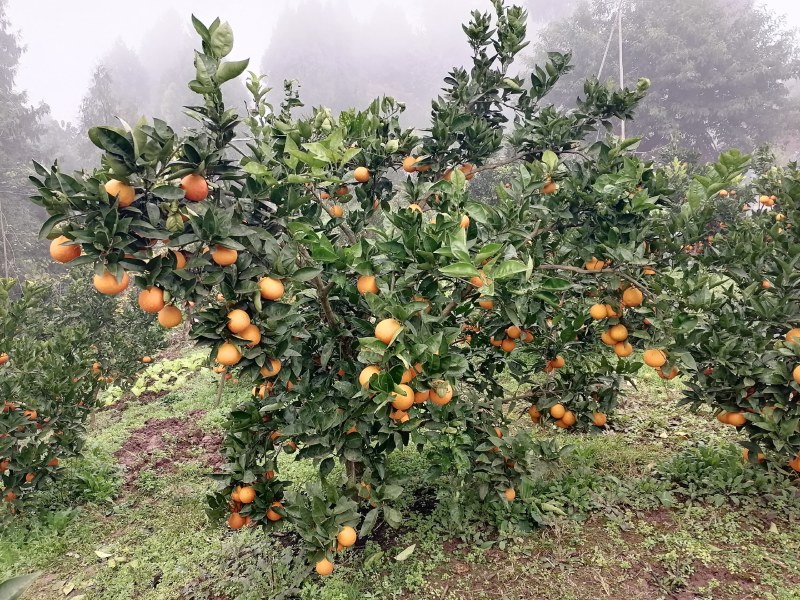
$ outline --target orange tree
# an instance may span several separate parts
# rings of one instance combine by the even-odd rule
[[[2,331],[0,346],[0,390],[4,403],[0,406],[0,492],[3,497],[4,515],[19,510],[33,492],[45,486],[59,471],[59,460],[80,453],[86,421],[102,383],[92,369],[93,356],[92,339],[85,326],[68,326],[48,327],[50,315],[43,297],[50,291],[46,286],[30,284],[24,286],[18,298],[13,299],[11,293],[15,286],[13,280],[1,280],[0,285],[0,327]]]
[[[579,421],[600,428],[613,406],[620,381],[640,365],[629,360],[635,339],[650,351],[644,360],[671,373],[672,364],[658,347],[666,328],[646,329],[665,298],[654,264],[662,241],[648,222],[669,193],[663,175],[627,152],[636,141],[589,144],[582,140],[614,118],[629,118],[649,85],[643,80],[635,90],[613,90],[590,80],[576,110],[562,111],[542,101],[569,66],[569,56],[555,54],[527,80],[507,73],[514,58],[524,47],[526,13],[496,0],[496,19],[476,11],[465,30],[473,53],[473,67],[450,72],[443,95],[432,103],[432,126],[420,136],[399,126],[402,105],[387,97],[337,116],[322,107],[296,119],[300,99],[288,83],[280,107],[268,105],[263,80],[252,75],[247,86],[255,101],[243,124],[250,134],[243,144],[233,140],[241,119],[225,105],[221,85],[244,72],[248,61],[227,61],[234,40],[228,24],[193,22],[203,44],[195,56],[196,78],[188,84],[203,100],[189,109],[200,127],[181,138],[163,121],[91,129],[89,138],[104,151],[100,170],[70,175],[39,167],[37,200],[51,215],[42,232],[59,234],[56,255],[65,262],[95,264],[94,286],[103,294],[119,294],[132,280],[140,287],[139,304],[167,327],[178,326],[194,305],[192,335],[209,346],[220,370],[235,369],[255,383],[251,400],[232,410],[225,445],[229,462],[210,503],[232,528],[291,520],[322,576],[331,572],[335,553],[369,532],[379,518],[398,526],[402,482],[386,467],[389,454],[409,444],[428,448],[435,472],[450,477],[456,496],[484,501],[499,522],[538,516],[542,511],[530,493],[534,460],[551,449],[535,445],[527,434],[509,435],[503,380],[518,382],[532,418],[570,427]],[[321,477],[302,492],[290,491],[277,469],[279,451],[316,462]],[[492,207],[472,199],[468,182],[480,172],[513,164],[511,185],[500,188]],[[596,349],[602,338],[610,347],[602,358],[580,361],[582,349]],[[494,159],[505,138],[511,150],[505,159]]]
[[[682,278],[695,283],[689,293],[676,294],[676,311],[682,314],[683,326],[673,329],[679,333],[675,343],[688,349],[690,374],[684,401],[696,409],[704,404],[713,408],[720,422],[743,429],[748,438],[744,452],[751,461],[769,460],[800,470],[800,319],[800,243],[797,236],[797,224],[800,217],[800,175],[795,164],[785,168],[756,166],[759,176],[745,181],[744,174],[753,166],[749,157],[734,151],[723,154],[720,161],[690,183],[685,204],[671,225],[683,243]],[[720,221],[719,214],[727,214],[726,221]]]

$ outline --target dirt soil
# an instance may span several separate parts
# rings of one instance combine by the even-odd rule
[[[124,444],[114,455],[124,468],[126,489],[134,485],[141,470],[153,470],[159,475],[174,472],[178,463],[197,462],[211,470],[220,468],[224,461],[221,452],[222,440],[221,435],[204,431],[197,425],[197,421],[205,415],[205,410],[193,410],[185,416],[178,416],[165,419],[151,419],[141,428],[133,430]]]

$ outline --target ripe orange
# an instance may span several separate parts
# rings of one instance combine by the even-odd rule
[[[319,195],[320,199],[325,200],[329,199],[330,198],[330,194],[328,192],[324,191],[321,191]]]
[[[608,318],[620,318],[622,315],[622,306],[619,311],[615,310],[609,303],[605,305],[606,310],[606,314]]]
[[[167,305],[158,312],[158,320],[160,325],[166,328],[171,328],[175,327],[181,323],[183,319],[183,315],[179,309],[173,305]]]
[[[541,418],[541,414],[536,405],[531,405],[529,409],[528,408],[528,413],[533,423],[538,423]]]
[[[260,374],[265,377],[272,377],[276,375],[280,372],[282,366],[280,361],[271,357],[268,361],[269,366],[265,365],[260,369]]]
[[[335,204],[329,208],[330,215],[334,218],[342,218],[344,214],[344,211],[341,205]]]
[[[334,564],[325,557],[316,563],[315,568],[316,572],[322,577],[328,576],[332,574],[334,566]]]
[[[185,255],[183,252],[172,250],[175,257],[176,263],[176,269],[180,270],[186,268],[187,260]]]
[[[792,376],[796,384],[800,385],[800,365],[798,365],[793,369]]]
[[[152,358],[149,356],[144,356],[141,360],[143,364],[148,364],[152,362]]]
[[[800,472],[800,453],[798,453],[798,454],[793,460],[789,461],[788,466],[797,472]]]
[[[459,170],[465,175],[465,179],[469,181],[473,179],[477,172],[474,165],[467,163],[459,167]]]
[[[238,493],[239,501],[243,504],[248,504],[252,503],[255,499],[256,495],[255,489],[250,486],[241,487]]]
[[[479,271],[479,275],[471,277],[469,281],[473,286],[478,288],[482,287],[491,283],[491,279],[489,279],[483,271]]]
[[[143,311],[149,313],[157,313],[164,308],[165,304],[164,297],[164,291],[159,288],[154,286],[150,286],[139,293],[138,298],[138,304]]]
[[[405,370],[401,378],[401,384],[406,384],[413,380],[418,374],[418,371],[416,367],[420,367],[420,371],[422,366],[418,363],[415,367],[411,367]]]
[[[506,333],[509,338],[514,339],[518,339],[522,335],[522,331],[519,327],[512,325],[506,329]]]
[[[26,483],[30,483],[34,480],[35,476],[35,473],[27,473],[25,477],[25,481]]]
[[[515,500],[516,496],[516,491],[512,488],[508,488],[504,491],[503,495],[505,499],[509,502],[511,502]]]
[[[604,413],[596,412],[593,415],[593,424],[598,427],[602,427],[606,425],[607,419],[606,415]]]
[[[436,406],[444,406],[452,400],[453,394],[453,388],[449,383],[441,381],[435,381],[430,392],[430,399]]]
[[[260,294],[263,299],[274,301],[282,297],[285,292],[285,287],[281,280],[270,277],[265,277],[260,279],[258,284],[260,289]]]
[[[577,420],[575,414],[571,411],[566,411],[563,416],[560,420],[566,427],[570,427],[576,424]]]
[[[190,201],[196,202],[204,200],[208,197],[209,187],[207,182],[204,177],[198,174],[189,174],[182,178],[180,186],[185,192],[185,198]]]
[[[626,357],[630,356],[633,352],[633,348],[631,344],[626,341],[625,342],[621,342],[614,345],[614,350],[618,357]]]
[[[614,341],[619,342],[624,342],[628,337],[628,331],[626,327],[622,324],[618,324],[613,326],[609,329],[609,335]]]
[[[357,283],[357,289],[360,294],[364,295],[368,293],[378,294],[379,290],[377,285],[375,276],[369,275],[363,275],[358,278]]]
[[[10,357],[9,356],[7,353],[4,353],[0,354],[0,365],[6,364],[8,361]]]
[[[17,495],[12,491],[8,491],[4,496],[4,500],[9,503],[11,503],[15,501],[17,497]]]
[[[232,366],[238,363],[242,357],[239,348],[230,342],[225,342],[218,348],[216,356],[216,361],[222,365],[227,366]]]
[[[118,295],[127,288],[130,282],[130,279],[127,273],[123,271],[123,276],[119,281],[116,276],[109,271],[105,271],[102,275],[94,275],[93,279],[93,283],[98,292],[107,295]]]
[[[542,193],[546,195],[550,195],[556,193],[560,187],[555,183],[551,181],[547,183],[542,189]]]
[[[564,367],[566,362],[563,356],[559,355],[553,359],[549,362],[550,366],[551,366],[556,369],[559,369]]]
[[[735,412],[733,413],[728,413],[726,423],[735,427],[740,427],[744,425],[747,421],[747,420],[743,412]]]
[[[64,264],[73,260],[80,256],[81,252],[81,248],[80,244],[72,245],[62,245],[73,241],[62,235],[51,241],[49,251],[52,258],[57,262]]]
[[[642,271],[643,275],[649,275],[647,276],[655,275],[656,271],[651,267],[644,267]]]
[[[369,382],[373,375],[379,374],[382,370],[376,366],[368,366],[363,369],[359,375],[359,382],[362,387],[365,388],[369,387]]]
[[[408,173],[412,173],[417,170],[415,165],[418,159],[412,156],[408,156],[403,160],[402,165],[403,170]]]
[[[749,450],[746,448],[742,448],[742,457],[745,462],[749,462]],[[761,463],[765,461],[766,457],[764,453],[760,452],[759,451],[756,458],[757,462]]]
[[[354,545],[357,539],[357,534],[354,528],[349,526],[344,526],[340,531],[337,536],[337,540],[340,545],[345,548],[350,547]]]
[[[240,338],[248,341],[247,347],[252,348],[256,346],[260,343],[262,335],[258,327],[254,324],[250,324],[241,332],[237,334]]]
[[[384,344],[389,345],[401,329],[402,327],[401,323],[394,319],[389,318],[382,320],[376,325],[374,334],[376,338],[383,342]]]
[[[785,336],[785,341],[792,343],[800,343],[800,328],[792,328]]]
[[[405,384],[400,384],[396,386],[397,391],[392,392],[391,394],[393,398],[392,405],[396,409],[402,411],[408,410],[414,403],[414,390],[409,386]]]
[[[348,186],[343,184],[335,189],[335,195],[341,197],[346,196],[349,192]]]
[[[660,367],[656,371],[660,378],[667,380],[671,380],[678,376],[679,372],[677,367],[673,366],[673,367],[669,373],[664,373]]]
[[[491,336],[489,341],[492,346],[497,347],[501,347],[502,343],[502,340],[496,340],[494,336]]]
[[[370,171],[365,167],[361,166],[356,168],[354,172],[354,177],[357,182],[362,183],[366,183],[370,178]]]
[[[212,260],[215,263],[220,266],[228,266],[234,264],[238,258],[238,253],[235,249],[231,249],[221,245],[216,245],[214,250],[211,252]]]
[[[494,300],[481,297],[478,301],[479,306],[484,309],[487,310],[492,310],[494,307]]]
[[[556,404],[550,408],[550,413],[551,417],[555,419],[559,419],[563,418],[566,413],[565,407],[561,404]]]
[[[590,309],[590,316],[595,320],[602,320],[608,318],[606,307],[606,305],[602,304],[594,304]]]
[[[604,331],[601,335],[601,339],[603,343],[609,346],[614,346],[618,343],[616,341],[612,339],[608,331]]]
[[[415,392],[414,401],[415,404],[422,404],[426,402],[430,397],[430,390],[422,390]]]
[[[470,220],[469,216],[465,215],[464,214],[461,218],[460,223],[460,227],[463,229],[468,229],[470,224]]]
[[[274,510],[274,508],[282,508],[281,502],[276,501],[271,504],[271,507],[267,510],[266,515],[267,519],[273,522],[280,520],[283,516]]]
[[[104,188],[108,195],[117,199],[119,208],[124,208],[131,205],[133,203],[135,196],[135,189],[126,183],[116,179],[112,179],[104,184]]]
[[[47,466],[51,467],[55,467],[59,466],[59,459],[54,457],[48,461]]]
[[[227,321],[228,319],[227,328],[233,333],[238,334],[245,330],[251,323],[251,320],[247,312],[241,309],[234,309],[227,314]]]
[[[666,354],[662,350],[656,349],[649,349],[644,351],[643,356],[644,363],[651,368],[660,368],[666,363],[667,359]]]
[[[232,529],[238,529],[242,528],[245,524],[245,519],[237,512],[233,512],[229,517],[227,522],[228,526]]]
[[[769,280],[765,279],[764,279],[761,284],[761,287],[764,289],[769,289],[773,287],[771,282]]]
[[[415,203],[413,203],[408,206],[408,209],[412,211],[421,213],[423,212],[421,206]]]
[[[598,271],[602,270],[605,266],[604,261],[600,260],[593,256],[590,260],[585,263],[585,269],[592,271]]]
[[[622,299],[625,305],[631,307],[637,307],[641,305],[643,301],[643,293],[638,289],[634,287],[630,287],[624,291]]]

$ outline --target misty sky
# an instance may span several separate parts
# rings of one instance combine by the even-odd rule
[[[130,48],[139,50],[144,33],[168,11],[175,11],[190,27],[189,17],[192,12],[207,23],[217,16],[230,22],[235,31],[236,41],[232,59],[251,57],[251,66],[257,70],[277,16],[291,4],[292,0],[274,0],[246,3],[240,0],[230,0],[224,4],[216,0],[138,0],[132,3],[120,3],[95,0],[10,0],[9,17],[14,29],[18,30],[27,49],[22,59],[17,79],[17,87],[28,92],[32,103],[43,101],[50,105],[53,116],[60,120],[75,120],[81,100],[98,60],[121,37]],[[331,0],[341,4],[349,3],[355,14],[367,15],[377,10],[386,20],[386,29],[391,32],[391,24],[398,11],[403,11],[409,21],[434,36],[462,35],[460,25],[468,19],[470,9],[490,9],[490,0],[406,0],[402,3],[390,0]],[[800,0],[761,0],[769,9],[787,16],[788,25],[800,28]],[[437,19],[425,19],[432,2],[437,4]],[[331,32],[331,40],[317,40],[313,43],[335,44],[336,32]],[[298,31],[298,44],[310,43]],[[453,18],[441,18],[442,9]],[[409,69],[409,77],[413,77],[413,69]],[[165,48],[169,48],[169,42],[165,39]]]

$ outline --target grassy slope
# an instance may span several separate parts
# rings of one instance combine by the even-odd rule
[[[178,440],[167,436],[147,455],[149,462],[128,478],[114,467],[114,453],[149,420],[166,419],[202,409],[195,425],[215,437],[229,409],[249,392],[244,386],[228,386],[220,408],[213,408],[215,382],[207,372],[196,376],[188,385],[146,405],[131,401],[123,408],[100,412],[84,458],[67,465],[64,481],[43,500],[51,509],[38,518],[26,518],[0,533],[0,581],[10,575],[40,569],[46,572],[26,598],[126,599],[303,597],[308,599],[415,598],[563,598],[800,598],[800,491],[784,477],[742,464],[737,450],[729,445],[735,434],[715,421],[684,413],[675,407],[676,382],[666,384],[646,374],[637,390],[631,390],[622,405],[613,434],[568,436],[576,447],[559,472],[542,490],[569,514],[554,517],[548,527],[530,533],[499,533],[474,523],[455,533],[442,526],[441,514],[418,499],[401,532],[378,531],[366,547],[347,556],[326,583],[306,579],[308,568],[293,558],[290,534],[271,536],[252,530],[234,534],[204,516],[204,496],[211,484],[198,461],[190,458],[164,468],[156,468],[156,459],[172,457]],[[393,457],[394,469],[413,476],[426,468],[424,458],[410,450]],[[314,477],[314,470],[285,456],[282,474],[299,482]],[[413,543],[417,546],[408,560],[398,562],[393,557]],[[557,433],[536,429],[535,436],[553,436]],[[78,510],[67,509],[77,501],[84,503]]]

